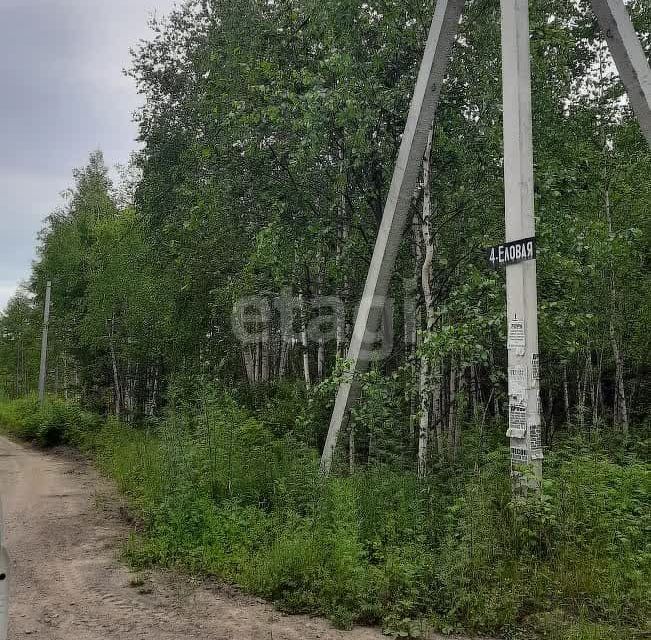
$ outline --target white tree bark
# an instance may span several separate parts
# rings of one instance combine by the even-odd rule
[[[432,266],[435,247],[431,229],[432,221],[431,161],[433,133],[433,129],[430,129],[424,158],[423,181],[423,207],[422,234],[425,254],[421,274],[422,287],[424,296],[428,332],[433,330],[435,322],[435,314],[432,290]],[[420,367],[420,412],[418,462],[418,474],[421,479],[427,475],[427,467],[430,421],[430,405],[432,401],[431,365],[427,358],[421,358]]]
[[[117,418],[120,418],[122,405],[122,396],[118,366],[114,341],[114,334],[115,316],[113,316],[110,322],[109,333],[109,341],[114,383],[114,398],[115,414]]]
[[[356,460],[356,453],[355,430],[354,425],[351,421],[349,429],[349,468],[351,475],[355,472]]]
[[[611,344],[615,363],[615,393],[613,413],[615,426],[620,427],[625,434],[628,434],[629,426],[628,410],[625,390],[624,377],[624,358],[622,354],[615,326],[617,303],[617,290],[615,282],[614,260],[611,254],[611,281],[610,286],[611,308],[611,314],[609,328]],[[609,186],[607,186],[605,193],[605,210],[610,236],[612,237],[613,229]]]
[[[614,323],[611,320],[610,329],[611,341],[616,370],[615,373],[615,404],[614,413],[616,426],[621,427],[623,433],[627,435],[629,431],[629,423],[628,410],[624,380],[624,361],[615,331]]]
[[[340,154],[340,173],[342,177],[342,192],[339,199],[339,208],[338,212],[339,222],[336,254],[337,266],[343,273],[343,284],[342,291],[339,292],[344,305],[343,309],[337,314],[336,337],[336,347],[337,357],[341,359],[345,358],[348,347],[348,336],[345,305],[349,297],[349,284],[348,275],[343,263],[343,258],[349,234],[349,223],[347,213],[348,210],[346,192],[347,188],[346,184],[343,143],[342,140]]]
[[[582,376],[577,368],[578,399],[578,422],[580,430],[584,430],[585,422],[587,391],[590,362],[590,356],[588,352],[585,361],[585,365]]]
[[[290,345],[288,340],[283,337],[281,340],[280,355],[278,370],[278,377],[281,379],[285,377],[287,371],[287,367],[289,358]]]
[[[249,384],[253,384],[255,381],[255,365],[254,356],[250,344],[243,347],[242,353],[244,361],[247,377]]]
[[[303,366],[304,380],[307,387],[310,388],[312,383],[311,379],[309,345],[307,325],[307,312],[305,308],[303,293],[302,292],[299,296],[301,319],[301,343],[303,354]]]
[[[458,370],[453,356],[450,368],[449,387],[449,404],[448,427],[448,443],[449,459],[453,461],[457,457],[459,445],[459,435],[457,410]]]
[[[326,360],[326,345],[323,337],[319,337],[317,347],[317,378],[320,382],[325,378]],[[317,288],[317,296],[321,297],[323,294],[323,263],[320,253],[317,257],[318,265]],[[321,314],[321,310],[319,308],[319,314]]]
[[[569,387],[567,372],[567,364],[563,362],[563,368],[562,372],[563,378],[563,394],[564,402],[565,418],[566,424],[570,424],[571,422],[570,408]]]

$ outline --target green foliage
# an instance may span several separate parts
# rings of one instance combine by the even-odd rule
[[[47,448],[65,444],[81,447],[85,444],[87,440],[100,426],[101,421],[96,415],[82,410],[77,404],[71,403],[55,398],[49,398],[41,408],[37,396],[30,396],[26,398],[13,401],[4,401],[0,403],[0,427],[9,433]]]
[[[513,499],[502,464],[491,465],[467,485],[464,495],[451,508],[450,532],[444,544],[443,580],[455,608],[446,615],[461,618],[472,628],[505,628],[561,601],[571,615],[581,615],[588,611],[594,620],[611,620],[623,625],[644,626],[651,602],[646,587],[651,576],[649,533],[649,465],[620,466],[599,457],[575,455],[553,467],[543,495]]]
[[[268,322],[270,345],[241,345],[232,333],[233,302],[247,295],[338,296],[345,302],[347,325],[360,298],[434,2],[307,0],[187,0],[152,25],[154,36],[135,50],[131,73],[147,102],[138,116],[144,151],[136,156],[133,196],[117,197],[100,151],[79,169],[60,209],[46,219],[31,280],[0,317],[0,390],[17,401],[0,400],[0,425],[9,432],[43,446],[70,444],[90,450],[130,500],[141,526],[126,550],[134,564],[176,566],[239,583],[290,611],[324,613],[344,628],[356,622],[380,623],[403,638],[432,623],[435,627],[554,638],[626,637],[627,629],[644,628],[649,608],[648,409],[651,302],[648,269],[651,154],[622,97],[618,78],[602,71],[603,42],[585,2],[531,1],[541,364],[548,468],[544,497],[512,498],[505,447],[506,357],[504,274],[490,271],[481,249],[504,238],[503,168],[498,3],[468,2],[438,110],[432,153],[432,308],[427,319],[395,289],[395,350],[360,380],[361,400],[351,413],[352,463],[334,467],[349,474],[326,482],[318,476],[318,462],[336,390],[346,368],[343,343],[321,345],[318,377],[316,344],[304,354],[298,326],[279,326],[277,309]],[[102,420],[54,397],[41,410],[32,396],[38,377],[43,297],[48,280],[54,283],[47,387],[109,417]],[[424,235],[418,224],[398,252],[396,279],[420,279]],[[430,412],[429,478],[415,479],[416,426],[421,410]],[[639,31],[649,33],[649,11],[642,0],[628,4]],[[312,362],[312,388],[304,383],[303,357]],[[418,349],[405,344],[408,332],[418,334]],[[571,439],[558,425],[576,422]],[[421,195],[410,213],[419,224]],[[406,326],[406,312],[418,318],[413,330]],[[621,389],[630,417],[624,423]]]
[[[0,316],[0,393],[15,397],[28,394],[36,390],[38,382],[40,347],[39,338],[40,321],[39,316],[39,310],[30,296],[22,289],[9,302],[6,308]]]
[[[200,391],[197,411],[178,407],[159,425],[136,430],[111,419],[100,425],[77,407],[53,400],[41,412],[35,399],[0,402],[0,422],[11,432],[47,444],[71,441],[93,451],[102,469],[113,477],[130,500],[141,526],[125,548],[128,556],[137,567],[160,565],[220,576],[275,602],[283,611],[325,614],[343,629],[357,623],[383,623],[393,634],[417,637],[420,627],[516,634],[516,629],[528,629],[526,638],[591,639],[627,637],[628,630],[644,627],[651,607],[647,588],[651,574],[648,465],[629,454],[625,466],[593,452],[595,446],[574,441],[550,458],[544,494],[513,498],[503,450],[488,454],[477,471],[460,467],[454,480],[436,474],[425,484],[410,473],[373,464],[348,477],[319,479],[315,453],[292,439],[277,436],[224,392]]]
[[[243,296],[301,292],[307,301],[318,295],[341,297],[350,323],[363,287],[434,2],[366,4],[334,1],[188,0],[153,25],[153,37],[135,48],[131,73],[146,101],[138,117],[144,150],[136,156],[131,197],[119,198],[100,151],[91,154],[86,166],[73,172],[74,183],[60,209],[45,220],[28,294],[20,293],[0,319],[0,385],[14,397],[33,391],[37,377],[42,302],[47,280],[54,282],[49,379],[100,412],[113,411],[137,423],[165,407],[169,385],[186,375],[239,384],[248,374],[230,322],[234,302]],[[614,391],[616,378],[622,383],[632,423],[647,410],[650,300],[648,263],[651,154],[629,110],[623,105],[616,75],[594,73],[603,61],[603,42],[586,7],[561,0],[536,0],[531,7],[541,359],[544,391],[551,390],[549,418],[568,423],[576,416],[563,415],[561,369],[569,368],[571,412],[596,425],[624,422]],[[432,239],[436,247],[431,276],[434,325],[422,332],[416,355],[402,343],[406,302],[394,286],[389,295],[397,300],[394,352],[368,387],[358,421],[367,437],[383,423],[386,435],[409,432],[407,420],[400,420],[400,394],[413,395],[417,375],[391,376],[412,366],[408,358],[429,360],[434,370],[473,369],[485,400],[493,393],[496,419],[506,398],[505,381],[494,370],[506,370],[504,274],[490,271],[481,249],[504,239],[503,176],[498,6],[494,3],[468,2],[439,106],[432,158]],[[277,312],[270,320],[272,378],[287,378],[269,407],[256,406],[254,413],[277,410],[276,422],[265,417],[267,427],[278,437],[296,426],[286,410],[304,390],[299,383],[302,353],[298,340],[283,354]],[[417,225],[398,252],[396,281],[421,275],[414,245],[423,243]],[[649,32],[649,13],[640,1],[629,6],[639,31]],[[326,344],[324,378],[337,367],[334,344]],[[322,443],[324,425],[310,434],[312,446]],[[409,214],[420,219],[420,195]],[[395,442],[386,442],[385,451],[395,453]],[[307,353],[315,361],[315,345]]]

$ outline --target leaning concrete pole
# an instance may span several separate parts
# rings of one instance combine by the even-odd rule
[[[506,241],[511,242],[535,237],[532,111],[528,0],[501,0],[504,110],[504,156],[506,223]],[[527,467],[539,482],[542,478],[541,423],[539,404],[538,325],[536,261],[532,260],[507,267],[507,304],[509,339],[509,368],[510,424],[511,452],[514,474],[519,478]]]
[[[592,6],[605,36],[622,81],[627,91],[633,109],[639,121],[643,133],[651,147],[651,68],[633,26],[625,5],[622,0],[591,0]]]
[[[330,472],[339,434],[346,420],[349,410],[357,398],[358,391],[353,374],[365,371],[371,358],[401,240],[407,221],[412,199],[418,180],[430,129],[434,120],[451,48],[455,38],[465,0],[438,0],[408,117],[384,213],[351,340],[348,358],[351,367],[348,379],[342,383],[338,393],[320,467],[324,476]]]
[[[42,340],[41,356],[39,382],[39,400],[42,406],[45,400],[47,366],[48,344],[48,338],[51,298],[51,289],[52,285],[49,280],[47,283],[45,303]]]

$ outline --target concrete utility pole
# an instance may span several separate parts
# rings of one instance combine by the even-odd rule
[[[639,121],[643,133],[651,147],[651,69],[626,8],[622,0],[591,0],[592,6],[605,36],[622,81],[626,89],[633,109]]]
[[[504,160],[506,217],[506,242],[512,242],[535,237],[533,149],[529,14],[528,0],[501,0],[502,20],[503,87],[504,109]],[[507,289],[509,385],[510,408],[509,412],[512,465],[517,474],[519,467],[529,467],[538,481],[542,479],[541,421],[539,403],[538,325],[536,261],[530,260],[507,267]]]
[[[327,475],[330,471],[339,434],[347,419],[348,413],[358,394],[357,384],[352,378],[353,373],[362,373],[367,369],[382,316],[397,255],[421,169],[429,132],[434,120],[451,48],[455,39],[465,0],[438,0],[416,86],[387,201],[362,299],[360,305],[348,355],[351,366],[351,378],[343,382],[339,390],[321,463],[322,474]]]
[[[48,342],[48,335],[50,314],[51,296],[51,290],[52,284],[49,280],[47,283],[45,303],[42,341],[39,384],[39,401],[42,406],[45,400],[47,368]]]
[[[505,174],[507,243],[492,254],[493,265],[507,266],[507,286],[509,333],[509,374],[510,416],[509,433],[514,471],[522,475],[522,468],[528,468],[539,482],[542,476],[541,420],[540,416],[537,293],[536,277],[531,84],[528,0],[501,0],[504,95]],[[450,51],[455,38],[465,0],[438,0],[385,210],[357,318],[348,356],[352,370],[339,389],[321,464],[322,474],[330,472],[339,434],[358,395],[354,374],[365,371],[370,360],[398,251],[424,155],[429,130],[433,122]],[[645,136],[651,145],[651,72],[622,0],[590,0],[605,33]]]

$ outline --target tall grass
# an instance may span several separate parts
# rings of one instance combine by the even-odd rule
[[[343,628],[356,623],[382,624],[396,634],[416,634],[423,620],[439,629],[480,631],[524,638],[593,639],[634,637],[635,629],[644,629],[648,623],[650,562],[649,465],[631,458],[621,464],[574,446],[549,459],[544,495],[513,499],[503,450],[488,454],[477,471],[474,467],[432,477],[427,483],[419,483],[412,473],[377,465],[325,482],[318,477],[318,452],[291,435],[280,436],[275,415],[272,429],[243,409],[228,394],[219,393],[191,407],[174,408],[166,420],[147,429],[135,429],[110,419],[99,426],[78,408],[54,402],[41,412],[34,400],[0,403],[0,422],[15,433],[48,445],[53,424],[59,440],[87,447],[130,500],[141,525],[126,547],[130,560],[139,568],[158,565],[214,575],[269,599],[286,611],[324,614]]]
[[[44,447],[52,447],[63,444],[67,444],[80,447],[84,445],[90,435],[99,429],[102,422],[98,416],[82,410],[80,406],[55,398],[49,398],[41,408],[37,395],[32,395],[25,398],[11,401],[0,398],[0,426],[8,433],[28,441],[32,441]]]

